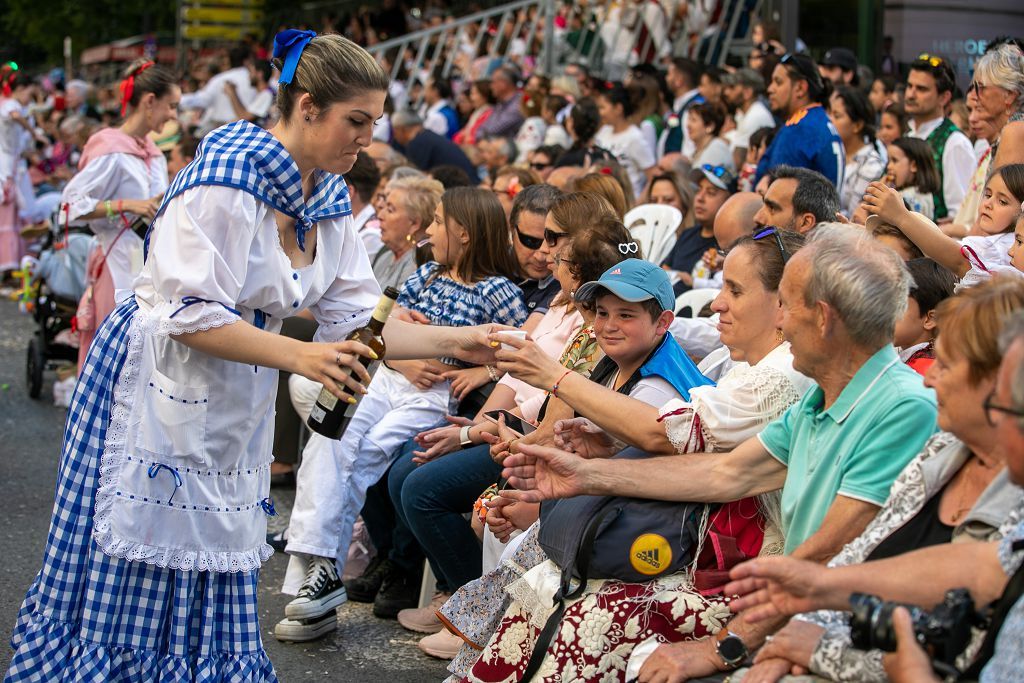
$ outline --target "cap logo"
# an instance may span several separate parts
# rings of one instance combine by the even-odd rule
[[[616,268],[616,269],[610,272],[609,275],[621,275],[621,270],[620,268]]]

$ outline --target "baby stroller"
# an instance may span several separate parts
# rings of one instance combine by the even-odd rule
[[[62,361],[77,363],[78,347],[68,343],[80,299],[86,288],[86,262],[94,241],[92,235],[67,231],[62,236],[51,229],[46,236],[38,259],[32,266],[32,281],[36,288],[34,303],[31,312],[38,326],[28,345],[26,371],[30,398],[37,399],[41,396],[44,371]]]

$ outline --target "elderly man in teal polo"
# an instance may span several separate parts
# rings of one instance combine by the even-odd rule
[[[791,344],[795,368],[818,383],[777,421],[731,452],[708,457],[676,456],[638,460],[587,460],[557,449],[529,446],[505,461],[505,476],[518,491],[506,491],[506,496],[531,501],[587,494],[629,496],[662,500],[724,502],[781,489],[783,530],[787,555],[824,563],[861,532],[887,498],[893,480],[936,430],[935,398],[917,374],[901,363],[892,343],[895,326],[905,308],[911,278],[898,255],[859,230],[839,225],[820,225],[807,244],[788,261],[780,287],[783,314],[782,333]],[[660,646],[641,669],[640,681],[687,680],[738,668],[774,628],[774,624],[749,624],[741,618],[732,620],[715,638]]]

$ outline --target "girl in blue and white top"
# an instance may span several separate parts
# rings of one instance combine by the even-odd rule
[[[291,514],[286,551],[292,555],[282,590],[299,596],[286,607],[285,618],[274,631],[281,640],[309,640],[333,629],[333,609],[347,599],[340,579],[354,524],[365,499],[366,490],[381,478],[402,445],[419,432],[437,425],[451,410],[450,383],[439,374],[447,369],[412,361],[387,364],[379,368],[339,442],[314,434],[305,447],[297,481],[295,505]],[[426,231],[434,259],[421,267],[404,283],[396,306],[423,317],[433,325],[451,327],[497,323],[517,327],[529,316],[519,289],[510,279],[519,269],[509,238],[504,212],[493,193],[477,188],[452,188],[444,194]],[[457,364],[459,360],[447,359],[443,362]]]
[[[51,525],[43,565],[22,606],[12,640],[15,651],[5,681],[92,681],[139,683],[161,680],[277,682],[262,644],[256,603],[258,568],[272,551],[265,542],[266,516],[274,510],[268,497],[277,368],[310,377],[343,399],[370,378],[356,359],[371,352],[365,345],[341,340],[367,320],[380,292],[354,226],[343,176],[370,141],[374,119],[381,117],[389,78],[368,54],[346,38],[288,30],[275,39],[275,56],[281,58],[280,123],[268,132],[242,121],[214,130],[204,140],[195,160],[177,175],[151,225],[146,261],[129,297],[103,323],[91,347],[70,406]],[[385,333],[390,357],[474,356],[482,330],[411,325],[394,320]],[[278,336],[282,319],[307,307],[321,324],[314,343]]]

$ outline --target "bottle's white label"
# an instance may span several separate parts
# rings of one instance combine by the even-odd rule
[[[337,397],[325,388],[322,388],[319,396],[317,402],[327,410],[333,410],[335,407],[338,401]]]
[[[326,412],[318,405],[314,405],[310,413],[310,419],[315,422],[322,423],[326,416]]]

